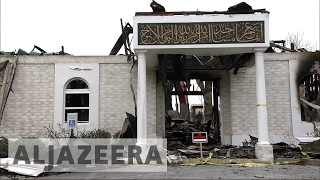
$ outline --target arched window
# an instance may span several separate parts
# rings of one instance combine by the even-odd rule
[[[67,113],[78,113],[78,123],[88,123],[89,121],[89,93],[90,93],[88,84],[83,80],[79,78],[75,79],[73,79],[67,83],[64,90],[65,94],[64,112],[65,122],[67,121]]]

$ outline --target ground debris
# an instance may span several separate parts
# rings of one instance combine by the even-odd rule
[[[301,145],[301,149],[308,154],[308,156],[312,159],[320,159],[320,139],[309,143],[303,144]]]
[[[258,138],[249,134],[248,137],[243,143],[243,146],[225,145],[221,145],[213,138],[214,130],[210,125],[209,121],[206,123],[200,123],[199,121],[191,122],[184,119],[167,117],[171,121],[167,121],[171,123],[167,123],[166,128],[167,148],[170,152],[169,155],[174,155],[178,156],[183,155],[187,158],[200,158],[200,145],[192,142],[192,132],[207,132],[208,136],[208,143],[203,143],[202,145],[203,155],[206,156],[212,152],[212,158],[223,159],[227,158],[232,159],[240,158],[251,159],[256,159],[255,152],[255,146],[258,142]],[[302,147],[290,145],[284,142],[280,142],[272,144],[274,154],[274,158],[289,158],[302,159],[309,158],[320,159],[320,140],[319,140],[300,146]]]
[[[299,147],[292,147],[288,145],[289,144],[283,142],[279,142],[279,143],[272,144],[273,148],[274,156],[274,158],[297,158],[299,159],[307,157],[304,155]]]
[[[246,139],[246,143],[243,143],[243,146],[226,145],[222,145],[206,143],[202,144],[203,154],[205,156],[212,152],[212,158],[221,159],[229,158],[230,159],[236,159],[240,158],[251,159],[256,159],[255,152],[255,145],[259,139],[253,136],[249,136],[250,138],[248,142]],[[177,154],[181,154],[189,158],[200,158],[200,145],[192,143],[191,132],[198,131],[198,129],[192,128],[188,128],[184,126],[185,131],[179,130],[175,131],[171,131],[167,133],[167,148],[171,153],[174,152]],[[293,147],[283,142],[272,144],[274,154],[274,158],[291,158],[300,159],[309,158],[308,155],[303,152],[300,147]],[[312,155],[313,158],[320,156],[320,153],[313,152]],[[178,127],[181,125],[177,125]],[[189,125],[192,126],[192,124]]]
[[[264,178],[264,176],[262,175],[254,175],[254,177],[259,178]]]
[[[166,136],[168,144],[167,146],[169,151],[170,150],[185,149],[190,146],[193,146],[192,139],[192,132],[208,132],[208,145],[212,145],[217,143],[217,142],[213,137],[213,129],[209,129],[205,127],[207,127],[207,123],[199,124],[199,122],[195,123],[186,121],[185,119],[176,119],[172,118],[169,122],[171,123],[166,125]],[[206,148],[204,145],[204,149]]]

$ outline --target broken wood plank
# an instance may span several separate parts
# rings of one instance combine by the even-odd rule
[[[197,150],[188,150],[178,149],[178,151],[185,154],[190,154],[188,155],[193,154],[199,154],[199,156],[201,152]],[[202,151],[203,153],[203,155],[208,155],[209,153],[209,151]]]

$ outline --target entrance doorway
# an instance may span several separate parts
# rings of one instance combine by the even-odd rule
[[[221,145],[220,101],[220,78],[213,78],[211,79],[191,79],[187,81],[180,81],[168,80],[168,85],[166,89],[165,94],[166,131],[166,136],[168,143],[168,148],[174,150],[174,148],[178,148],[183,149],[193,145],[191,137],[192,132],[207,132],[208,136],[208,145]]]

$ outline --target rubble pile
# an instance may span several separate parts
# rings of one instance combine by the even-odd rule
[[[190,146],[191,146],[195,145],[192,142],[192,132],[207,132],[208,134],[208,141],[207,145],[209,145],[208,149],[209,148],[214,149],[213,144],[215,144],[218,142],[212,137],[213,131],[214,130],[210,127],[209,123],[201,124],[200,122],[196,121],[195,123],[189,122],[183,119],[171,119],[171,124],[167,123],[166,130],[167,146],[168,150],[173,151],[177,150],[178,149],[186,149]]]
[[[205,156],[209,155],[210,152],[212,152],[212,158],[224,159],[225,158],[241,158],[254,159],[255,157],[254,147],[240,147],[229,145],[225,145],[227,146],[216,147],[212,149],[211,146],[204,146],[203,149],[203,155]],[[191,146],[186,150],[180,149],[176,150],[188,158],[196,158],[200,156],[200,153],[199,146]],[[191,148],[194,148],[192,151]]]
[[[168,112],[166,118],[166,132],[168,156],[168,159],[173,162],[180,162],[184,158],[200,158],[200,145],[192,142],[192,132],[207,132],[208,136],[208,143],[203,143],[202,146],[203,155],[207,157],[211,151],[212,153],[212,158],[222,159],[223,158],[228,158],[233,159],[237,158],[256,159],[255,154],[255,146],[259,138],[249,135],[249,140],[245,139],[242,146],[226,145],[220,145],[218,140],[213,137],[214,130],[211,126],[211,121],[204,123],[200,123],[200,121],[190,122],[184,119],[174,118],[174,113]],[[283,142],[272,144],[274,154],[274,158],[297,158],[299,159],[306,158],[306,153],[310,159],[320,159],[320,140],[300,146],[302,147],[296,147]],[[129,113],[126,113],[127,117],[122,130],[120,133],[120,138],[136,138],[136,121],[135,116]]]
[[[313,142],[301,145],[302,150],[306,152],[311,159],[320,159],[320,138],[319,140],[313,141]]]
[[[296,158],[300,159],[305,158],[307,157],[302,153],[302,150],[298,147],[293,147],[283,142],[279,142],[281,143],[272,144],[273,148],[274,156],[274,158]]]
[[[212,158],[231,158],[229,159],[240,158],[255,159],[255,145],[258,141],[258,138],[253,136],[249,135],[249,141],[245,139],[242,146],[224,145],[220,146],[217,142],[212,136],[214,130],[210,127],[208,122],[203,124],[197,122],[192,123],[182,119],[166,118],[170,123],[167,122],[166,128],[167,148],[169,152],[168,155],[184,156],[187,158],[196,158],[200,157],[200,148],[199,144],[192,143],[192,132],[208,132],[208,143],[202,144],[203,155],[206,156],[211,152],[213,153]],[[316,143],[315,145],[305,145],[301,148],[292,146],[284,142],[281,142],[273,144],[272,143],[274,155],[274,158],[296,158],[301,159],[307,156],[303,154],[302,150],[308,152],[309,158],[320,158],[320,150],[311,147],[320,147],[320,145]],[[311,148],[316,152],[309,152]]]

